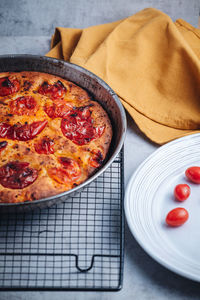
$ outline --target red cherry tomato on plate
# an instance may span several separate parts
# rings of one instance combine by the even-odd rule
[[[181,207],[178,207],[170,211],[167,215],[166,219],[166,223],[170,226],[175,227],[183,225],[188,219],[189,218],[189,214],[187,210],[186,209]]]
[[[191,181],[195,183],[200,183],[200,167],[196,166],[194,166],[189,168],[185,171],[185,173],[186,177]]]
[[[183,201],[187,199],[189,197],[190,193],[190,187],[186,184],[179,184],[175,187],[174,191],[174,195],[175,197],[178,201]]]

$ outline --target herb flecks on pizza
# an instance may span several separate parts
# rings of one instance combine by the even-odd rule
[[[102,164],[108,152],[112,137],[112,129],[110,121],[107,114],[97,101],[92,100],[86,91],[73,83],[59,77],[45,73],[31,72],[7,73],[0,73],[0,192],[0,202],[21,202],[34,200],[49,197],[71,189],[88,179]]]

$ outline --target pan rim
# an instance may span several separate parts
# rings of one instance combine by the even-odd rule
[[[105,171],[112,163],[116,157],[119,153],[124,143],[127,127],[127,122],[125,110],[119,99],[117,95],[109,85],[102,79],[90,71],[80,66],[63,60],[39,55],[25,54],[10,54],[8,55],[0,55],[0,61],[4,59],[25,59],[40,60],[49,62],[54,63],[57,65],[63,64],[61,65],[70,67],[73,66],[77,70],[86,75],[94,79],[104,88],[105,88],[112,97],[116,103],[118,107],[121,114],[122,124],[122,132],[119,143],[106,163],[101,168],[85,181],[76,187],[67,191],[57,194],[53,196],[39,199],[38,200],[21,202],[12,203],[8,203],[4,202],[0,203],[0,207],[14,207],[30,205],[31,203],[36,205],[42,203],[50,201],[59,198],[67,196],[70,197],[70,194],[75,193],[87,186]],[[37,70],[40,72],[48,73],[46,72]],[[53,74],[52,72],[48,74]]]

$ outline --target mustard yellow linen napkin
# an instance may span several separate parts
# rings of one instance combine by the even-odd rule
[[[161,144],[188,134],[200,131],[200,30],[182,20],[178,20],[174,23],[167,15],[153,8],[147,8],[125,19],[112,23],[95,26],[84,29],[63,28],[57,27],[52,40],[51,49],[47,56],[63,59],[79,65],[93,72],[107,82],[119,96],[124,106],[146,136],[156,143]]]

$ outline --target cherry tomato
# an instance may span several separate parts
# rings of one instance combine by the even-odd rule
[[[24,80],[23,87],[24,91],[29,91],[29,90],[32,85],[34,83],[27,80],[25,82]]]
[[[200,167],[196,166],[195,166],[188,168],[185,172],[185,174],[189,180],[195,183],[200,183]]]
[[[68,103],[63,103],[63,101],[61,100],[57,100],[57,102],[50,106],[46,106],[45,105],[44,110],[49,117],[53,119],[56,118],[62,118],[66,115],[68,111],[72,109],[72,105]]]
[[[28,162],[24,162],[12,161],[1,167],[0,168],[0,184],[5,187],[7,188],[14,189],[22,189],[28,186],[34,182],[37,178],[38,176],[38,171],[35,169],[29,167],[29,163]]]
[[[53,154],[55,152],[54,149],[54,143],[52,139],[51,141],[51,139],[47,137],[44,137],[34,145],[35,149],[36,152],[40,154]]]
[[[188,220],[189,216],[188,212],[185,208],[179,207],[177,207],[169,212],[166,217],[166,222],[169,226],[176,227],[182,225]]]
[[[10,124],[4,123],[0,123],[0,138],[4,138],[7,137],[7,134],[11,126]]]
[[[30,124],[26,124],[21,126],[15,130],[14,139],[20,140],[21,141],[25,141],[33,139],[36,136],[45,128],[48,122],[45,120],[43,121],[37,121]],[[11,138],[12,140],[12,137]]]
[[[92,120],[90,111],[88,106],[84,106],[86,107],[78,107],[71,110],[65,115],[61,122],[61,129],[64,136],[69,139],[74,143],[78,145],[84,145],[89,143],[90,141],[99,137],[103,134],[105,127],[106,126],[96,127],[98,128],[93,127],[93,120]]]
[[[20,123],[16,125],[12,125],[5,123],[0,123],[0,138],[6,138],[14,140],[25,141],[33,139],[37,135],[45,128],[48,122],[46,120],[42,121],[37,121],[30,124],[26,124],[22,125]]]
[[[39,88],[38,93],[45,95],[49,97],[53,100],[60,98],[64,98],[63,97],[66,92],[66,89],[62,82],[58,80],[57,82],[52,85],[45,81],[43,83]]]
[[[57,160],[62,164],[63,167],[58,167],[60,168],[55,167],[49,168],[47,171],[50,177],[57,182],[63,184],[67,185],[71,183],[80,177],[81,173],[81,170],[78,163],[74,160],[70,158],[65,157],[61,157]]]
[[[174,191],[174,195],[175,197],[178,201],[183,201],[187,199],[189,197],[190,193],[190,187],[186,184],[179,184],[175,187]]]
[[[48,174],[52,179],[61,184],[69,184],[69,179],[67,174],[65,170],[61,168],[52,167],[47,170]]]
[[[70,181],[76,180],[81,174],[81,170],[79,165],[78,162],[73,159],[65,157],[59,157],[58,160],[63,166],[63,167],[65,170]]]
[[[92,150],[90,159],[89,160],[90,167],[91,166],[95,168],[98,168],[103,162],[103,156],[100,150]]]
[[[106,126],[101,126],[94,128],[94,139],[96,139],[100,137],[102,137],[100,136],[104,133],[105,127]]]
[[[3,77],[5,78],[0,78],[0,96],[7,96],[14,93],[18,91],[20,87],[20,84],[18,80],[17,79],[13,79],[8,77]]]
[[[36,100],[31,96],[21,96],[23,97],[18,97],[18,98],[10,102],[9,107],[10,105],[10,110],[11,114],[22,115],[33,115],[38,109]]]

